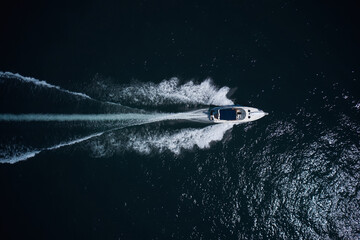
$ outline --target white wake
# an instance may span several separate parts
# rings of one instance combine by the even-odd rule
[[[121,127],[117,127],[114,129],[100,132],[83,137],[64,142],[48,147],[37,149],[25,149],[20,148],[19,150],[13,149],[3,149],[0,153],[0,163],[14,163],[28,159],[33,157],[41,152],[48,150],[52,150],[67,146],[73,145],[103,135],[104,133],[131,126],[139,125],[156,122],[170,120],[182,120],[205,121],[207,120],[206,109],[201,109],[195,111],[180,113],[160,113],[138,114],[133,113],[113,114],[0,114],[0,121],[11,122],[51,122],[88,121],[92,122],[95,121],[116,121],[117,124],[121,123]]]
[[[146,114],[136,113],[106,114],[34,114],[0,114],[0,122],[2,121],[11,122],[9,121],[22,122],[30,122],[34,121],[45,122],[58,121],[56,122],[79,121],[91,121],[89,122],[98,121],[127,121],[132,120],[132,123],[147,123],[159,121],[172,120],[182,120],[207,121],[207,108],[198,110],[180,113],[150,113]]]
[[[41,148],[42,149],[31,150],[23,151],[25,150],[19,151],[15,151],[15,153],[9,154],[9,150],[7,153],[1,153],[2,156],[3,154],[3,158],[0,158],[0,163],[8,163],[12,164],[17,163],[17,162],[26,160],[33,157],[41,152],[48,150],[53,150],[66,146],[68,146],[76,144],[90,139],[96,137],[100,136],[105,133],[104,132],[100,132],[88,136],[69,141],[65,142],[49,147]]]
[[[187,82],[182,85],[180,79],[174,77],[168,80],[164,80],[159,83],[147,82],[146,83],[140,82],[136,82],[126,85],[118,85],[111,83],[107,83],[99,81],[91,88],[97,91],[93,94],[98,94],[99,90],[100,89],[104,91],[102,98],[110,101],[122,103],[125,105],[153,106],[174,105],[178,104],[183,105],[234,105],[233,101],[227,98],[230,88],[225,86],[220,88],[216,87],[211,79],[207,79],[200,83],[196,83],[192,81]]]
[[[0,151],[0,163],[14,163],[28,159],[44,151],[52,150],[86,141],[126,127],[170,120],[187,120],[199,122],[208,122],[207,109],[201,109],[189,112],[173,113],[165,113],[147,112],[123,106],[127,104],[141,106],[153,106],[160,107],[175,104],[182,105],[230,105],[235,104],[227,96],[230,89],[227,87],[217,88],[211,80],[207,79],[200,83],[189,82],[181,84],[179,78],[173,78],[157,83],[144,83],[138,82],[128,85],[116,85],[106,86],[104,90],[96,87],[92,89],[97,97],[79,92],[71,91],[38,79],[21,76],[20,74],[0,71],[0,83],[6,81],[17,81],[43,88],[55,89],[70,95],[107,104],[115,104],[125,108],[128,113],[108,114],[41,114],[37,113],[23,114],[0,113],[0,123],[19,122],[62,122],[112,122],[116,123],[111,130],[99,131],[90,135],[61,142],[55,145],[49,146],[45,143],[40,147],[35,147],[11,145],[2,145]],[[167,149],[174,153],[180,153],[181,149],[190,149],[194,147],[205,148],[210,146],[210,142],[221,140],[227,130],[231,129],[233,125],[221,124],[197,129],[187,128],[174,133],[157,131],[152,131],[150,135],[145,133],[139,135],[139,133],[121,137],[123,149],[131,149],[143,153],[150,152],[151,148],[161,152]],[[103,95],[96,94],[103,91]]]
[[[179,156],[183,150],[190,150],[196,147],[200,149],[205,149],[210,147],[211,143],[221,141],[224,137],[225,133],[231,129],[235,124],[216,124],[200,128],[188,128],[177,130],[170,130],[164,131],[161,129],[156,129],[145,126],[141,129],[127,129],[123,131],[104,135],[95,141],[90,142],[89,145],[93,156],[98,157],[111,156],[117,152],[130,151],[135,151],[141,154],[162,153],[167,151]]]
[[[46,81],[40,80],[30,77],[26,77],[21,75],[17,73],[5,72],[0,71],[0,78],[9,79],[15,79],[19,81],[33,84],[41,87],[52,88],[59,90],[59,91],[67,93],[73,95],[88,99],[92,99],[91,97],[83,93],[71,91],[67,90],[55,85],[47,83]]]
[[[63,92],[69,94],[73,96],[79,97],[84,99],[88,99],[94,101],[112,105],[120,105],[121,107],[121,104],[112,102],[110,101],[104,101],[104,102],[94,98],[84,93],[72,91],[68,90],[56,85],[51,84],[43,80],[39,80],[35,78],[23,76],[17,73],[5,72],[0,71],[0,82],[2,78],[3,79],[12,80],[10,81],[16,80],[25,83],[29,83],[39,87],[42,87],[51,89],[55,89],[61,92]]]
[[[219,141],[223,139],[225,133],[233,127],[233,124],[217,124],[198,129],[193,129],[191,128],[183,129],[174,133],[157,134],[152,132],[148,132],[147,134],[136,134],[129,136],[129,140],[127,141],[126,146],[129,149],[133,149],[138,152],[148,154],[154,150],[161,153],[167,150],[171,151],[175,154],[180,154],[182,149],[188,150],[192,149],[196,146],[201,149],[208,148],[210,147],[210,143]]]

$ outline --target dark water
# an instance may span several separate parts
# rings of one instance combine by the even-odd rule
[[[1,36],[0,41],[0,239],[245,239],[360,239],[360,164],[359,33],[356,23],[360,21],[355,4],[319,3],[296,1],[252,1],[212,3],[169,1],[161,3],[142,1],[134,2],[114,1],[80,4],[69,2],[30,2],[14,1],[4,6],[0,19]],[[262,109],[271,114],[258,121],[244,125],[205,124],[202,112],[211,105],[225,105],[233,102]]]

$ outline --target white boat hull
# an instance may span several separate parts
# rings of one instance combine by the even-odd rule
[[[215,123],[231,123],[236,124],[250,122],[258,120],[262,118],[267,115],[269,114],[257,108],[234,105],[233,106],[229,106],[217,107],[214,108],[209,111],[209,120]]]

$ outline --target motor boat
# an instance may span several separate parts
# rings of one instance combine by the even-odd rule
[[[209,120],[215,123],[244,123],[254,121],[259,119],[269,114],[257,108],[256,108],[237,105],[231,105],[227,106],[223,106],[211,108],[209,111]]]

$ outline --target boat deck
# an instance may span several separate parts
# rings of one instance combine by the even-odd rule
[[[228,108],[226,109],[221,109],[219,110],[220,114],[220,120],[225,120],[229,121],[236,120],[241,120],[245,118],[246,116],[246,112],[241,108]]]

